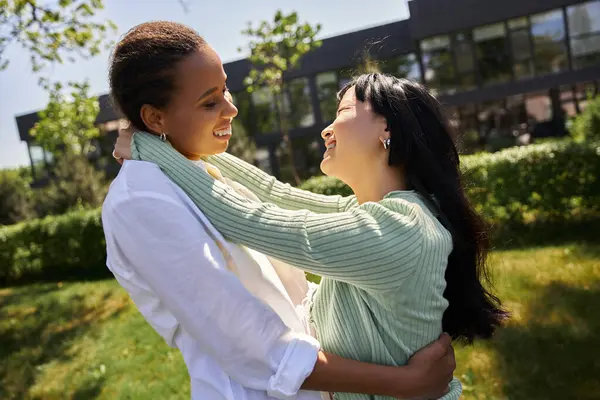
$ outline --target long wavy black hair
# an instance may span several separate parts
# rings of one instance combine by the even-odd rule
[[[495,295],[490,292],[490,284],[486,263],[489,247],[488,225],[474,209],[466,195],[461,177],[459,156],[453,140],[452,130],[439,102],[425,87],[415,82],[384,74],[373,73],[359,76],[347,84],[337,95],[340,100],[349,89],[354,88],[357,100],[370,103],[374,113],[386,119],[390,136],[389,165],[403,167],[410,190],[418,192],[440,216],[440,221],[452,235],[453,249],[449,257],[445,277],[447,285],[444,294],[449,303],[442,320],[443,330],[456,339],[470,343],[477,338],[489,338],[508,315]]]

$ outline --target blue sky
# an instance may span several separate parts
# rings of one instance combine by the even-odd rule
[[[270,20],[278,8],[288,12],[294,10],[298,12],[301,20],[322,24],[321,37],[327,37],[409,17],[406,0],[372,0],[367,2],[354,0],[254,0],[207,1],[203,0],[184,0],[189,6],[189,13],[185,13],[177,0],[105,0],[105,9],[101,16],[113,20],[119,29],[115,39],[137,24],[152,20],[171,20],[186,24],[197,30],[216,50],[225,62],[244,57],[236,50],[247,43],[247,39],[240,33],[248,21]],[[11,62],[7,70],[0,71],[0,169],[29,164],[26,147],[18,138],[15,116],[44,108],[47,101],[47,94],[37,86],[37,77],[30,71],[29,54],[15,44],[6,50]],[[57,65],[45,72],[54,80],[63,81],[89,79],[93,94],[102,94],[108,91],[107,75],[109,51],[89,60],[78,60],[72,64]]]

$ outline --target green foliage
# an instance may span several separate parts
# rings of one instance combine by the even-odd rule
[[[21,168],[23,169],[0,170],[0,225],[10,225],[27,219],[34,218],[36,215],[32,202],[33,192],[30,186],[31,180],[30,172],[29,168]]]
[[[100,209],[88,211],[78,211],[58,216],[53,216],[4,227],[0,227],[0,284],[6,284],[12,282],[40,279],[67,279],[75,277],[84,277],[107,276],[108,272],[105,266],[105,241],[101,226]]]
[[[16,43],[29,52],[33,71],[38,72],[49,64],[56,63],[63,63],[65,58],[72,63],[75,55],[84,58],[89,58],[99,54],[102,49],[110,46],[109,34],[116,32],[116,26],[110,20],[98,21],[97,15],[104,7],[104,0],[63,0],[48,2],[43,2],[35,0],[0,0],[0,70],[5,69],[10,61],[5,57],[4,51],[9,44]]]
[[[348,196],[352,194],[352,190],[343,182],[335,178],[327,176],[317,176],[309,179],[303,183],[299,188],[310,191],[315,193],[327,195],[337,195]]]
[[[519,225],[540,222],[563,220],[580,217],[589,212],[599,212],[600,198],[600,182],[598,174],[600,170],[600,142],[578,144],[568,141],[512,148],[494,154],[484,153],[463,157],[465,180],[468,184],[467,193],[479,210],[494,224],[515,224]]]
[[[30,131],[31,135],[39,145],[54,153],[64,152],[82,155],[86,155],[94,149],[93,140],[99,137],[100,131],[94,124],[99,111],[98,98],[89,95],[89,82],[79,83],[69,82],[70,93],[65,94],[61,83],[50,84],[46,82],[45,87],[49,92],[50,97],[47,107],[38,113],[40,119]]]
[[[580,142],[587,140],[596,140],[600,139],[600,95],[595,98],[590,100],[585,110],[579,115],[573,119],[570,129],[570,133],[574,140]]]
[[[320,24],[313,26],[308,23],[300,23],[296,12],[285,15],[278,9],[272,22],[261,21],[255,29],[250,21],[247,28],[242,33],[251,38],[248,47],[250,51],[249,61],[254,65],[245,81],[250,91],[266,85],[274,94],[282,93],[283,75],[287,70],[297,67],[302,56],[321,45],[315,38],[321,28]]]
[[[297,185],[301,182],[295,164],[292,144],[288,137],[289,128],[292,123],[290,113],[295,104],[291,104],[286,108],[287,102],[284,97],[285,90],[283,77],[285,72],[298,66],[301,58],[311,51],[321,46],[321,42],[315,39],[321,28],[320,24],[313,26],[308,23],[300,23],[296,12],[285,14],[278,10],[272,22],[261,21],[255,29],[252,22],[248,22],[248,27],[241,33],[251,38],[248,45],[252,67],[244,82],[249,93],[266,87],[272,95],[284,141],[284,149],[289,159],[291,171]]]
[[[252,109],[249,97],[251,96],[246,92],[241,92],[243,93],[232,94],[232,99],[238,110],[238,117],[233,119],[232,124],[232,135],[229,141],[228,152],[250,163],[254,163],[255,160],[256,146],[255,142],[251,136],[252,132],[248,122],[253,118]]]
[[[466,188],[469,197],[476,207],[494,227],[497,236],[517,231],[523,227],[544,224],[561,224],[600,214],[600,142],[586,143],[577,143],[562,141],[522,147],[516,147],[496,153],[483,153],[461,157]],[[301,188],[319,193],[347,195],[351,193],[349,188],[339,181],[328,177],[314,177],[305,182]]]
[[[107,193],[109,184],[105,177],[104,173],[95,168],[84,156],[65,153],[57,157],[53,170],[53,176],[48,186],[35,190],[35,205],[38,215],[42,216],[62,214],[71,210],[94,208],[101,205]]]

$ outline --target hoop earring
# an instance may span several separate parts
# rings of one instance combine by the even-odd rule
[[[388,150],[390,146],[391,142],[391,140],[392,139],[388,138],[383,141],[383,146],[385,150]]]
[[[162,132],[159,137],[160,137],[160,139],[162,142],[166,142],[167,138],[167,136],[165,132]]]

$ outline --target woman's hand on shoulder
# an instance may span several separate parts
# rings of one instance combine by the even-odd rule
[[[131,144],[132,136],[135,130],[131,124],[126,127],[119,129],[119,134],[114,146],[113,156],[121,165],[123,162],[123,160],[129,160],[132,158],[131,153]]]

